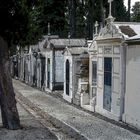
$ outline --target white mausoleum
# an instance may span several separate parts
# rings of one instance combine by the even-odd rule
[[[83,44],[79,45],[79,47],[74,46],[70,46],[65,49],[64,56],[64,89],[63,98],[69,102],[79,105],[81,105],[81,81],[79,75],[80,77],[81,65],[81,58],[79,56],[86,51],[87,53],[87,47],[85,47],[86,43],[84,40]],[[85,81],[86,85],[88,85],[88,80]],[[87,88],[88,90],[88,87]]]
[[[118,120],[122,120],[122,116],[124,112],[125,108],[125,97],[127,84],[126,79],[126,63],[127,45],[125,41],[134,36],[138,34],[138,30],[136,29],[140,28],[140,24],[138,23],[124,23],[114,22],[114,18],[110,15],[107,19],[107,23],[106,25],[100,32],[96,39],[97,47],[97,87],[96,100],[95,111],[103,115],[112,119]]]
[[[46,63],[46,90],[50,89],[51,91],[54,90],[61,90],[63,89],[64,77],[64,50],[66,47],[67,46],[71,45],[72,47],[74,46],[78,47],[79,46],[84,46],[85,44],[85,40],[83,39],[66,39],[54,38],[50,36],[46,42],[44,46],[45,51]]]
[[[140,112],[139,108],[140,104],[140,68],[140,22],[138,27],[135,28],[138,33],[139,31],[139,34],[126,40],[127,45],[126,50],[126,84],[125,93],[124,108],[123,121],[135,127],[140,129]]]

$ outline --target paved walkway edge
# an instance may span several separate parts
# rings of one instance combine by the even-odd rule
[[[88,138],[76,129],[68,124],[62,121],[60,121],[60,120],[45,112],[40,109],[42,108],[40,108],[33,103],[27,98],[22,95],[18,90],[14,89],[16,95],[16,99],[17,98],[22,102],[30,107],[36,111],[36,112],[47,120],[54,124],[56,127],[60,127],[64,132],[69,134],[71,136],[77,139],[84,140],[89,140],[89,138]]]

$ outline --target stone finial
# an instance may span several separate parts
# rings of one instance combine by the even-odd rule
[[[112,4],[113,0],[108,0],[109,6],[109,17],[112,16],[111,12],[112,8]]]
[[[48,23],[48,35],[52,35],[50,33],[50,23]]]
[[[98,33],[98,27],[99,25],[97,20],[95,23],[95,35],[99,34]]]

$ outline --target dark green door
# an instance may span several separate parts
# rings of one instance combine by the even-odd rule
[[[45,75],[46,77],[45,71],[46,61],[45,57],[41,57],[41,87],[45,86]]]
[[[69,95],[69,89],[70,77],[70,73],[69,68],[70,70],[69,61],[70,60],[66,60],[66,76],[65,74],[66,82],[66,95],[70,96]]]
[[[103,108],[109,111],[111,111],[111,99],[112,101],[111,97],[112,98],[111,94],[112,90],[111,91],[112,87],[112,58],[104,58],[104,91],[103,104]]]
[[[47,63],[47,87],[50,88],[50,58],[48,58]]]

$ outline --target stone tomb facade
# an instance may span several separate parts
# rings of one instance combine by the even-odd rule
[[[97,89],[96,100],[95,111],[105,116],[115,120],[122,120],[122,114],[123,116],[125,106],[124,105],[125,93],[126,79],[125,81],[126,75],[126,48],[127,44],[125,43],[126,39],[136,35],[138,31],[134,30],[140,25],[138,25],[134,23],[122,23],[114,22],[114,18],[111,16],[107,18],[107,22],[106,26],[102,29],[96,39],[97,45]]]
[[[18,68],[18,55],[12,55],[14,56],[10,57],[10,71],[11,75],[13,78],[17,78],[19,74],[17,73],[19,73]]]
[[[90,108],[89,110],[94,112],[95,110],[96,101],[97,87],[97,42],[95,41],[96,39],[96,35],[95,37],[92,41],[88,41],[88,45],[89,57],[89,86],[90,102]]]
[[[119,120],[121,120],[122,115],[124,108],[123,109],[124,99],[124,87],[125,81],[124,79],[125,69],[123,68],[125,63],[125,55],[124,57],[125,51],[125,47],[122,42],[123,40],[122,35],[120,31],[115,25],[113,22],[114,21],[113,17],[109,17],[107,20],[107,24],[101,31],[96,39],[97,45],[98,46],[97,53],[97,80],[98,78],[97,85],[96,105],[95,108],[96,112],[97,112],[112,119]]]
[[[35,86],[39,88],[44,89],[45,83],[45,61],[44,50],[43,46],[46,41],[48,37],[46,36],[44,36],[42,40],[37,43],[39,44],[32,45],[29,47],[29,51],[28,55],[29,59],[28,65],[29,69],[28,74],[29,72],[29,80],[28,84],[33,85],[31,86]]]
[[[48,89],[52,91],[53,90],[63,90],[64,76],[64,49],[67,48],[65,47],[70,45],[73,46],[84,46],[85,44],[85,40],[83,39],[61,39],[57,37],[55,38],[53,38],[49,37],[44,46],[45,51],[46,63],[46,90],[48,90]]]
[[[64,54],[64,89],[63,98],[69,102],[82,106],[84,104],[82,103],[89,104],[89,96],[88,87],[89,89],[88,76],[89,56],[87,52],[87,47],[70,47],[70,46],[66,48]],[[82,97],[82,92],[86,93],[85,94],[85,96],[83,95]],[[85,43],[84,46],[86,45]],[[83,66],[82,64],[83,61]]]
[[[32,86],[35,86],[41,88],[44,86],[45,74],[44,69],[45,69],[45,65],[43,65],[42,60],[45,60],[45,57],[43,55],[43,45],[47,37],[48,36],[44,36],[43,39],[36,44],[34,45],[30,45],[29,47],[21,48],[18,51],[17,55],[18,69],[18,76],[19,80],[23,81],[28,84]],[[43,74],[44,76],[42,76]]]

